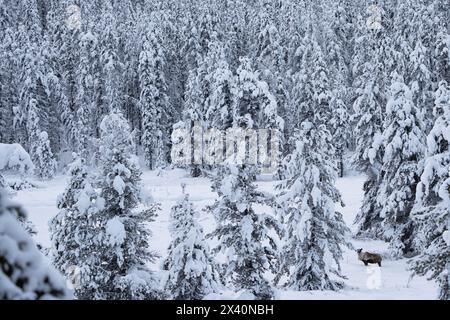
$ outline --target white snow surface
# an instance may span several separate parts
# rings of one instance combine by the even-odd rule
[[[344,289],[338,292],[326,291],[316,291],[300,292],[277,289],[276,294],[276,299],[410,299],[437,299],[437,284],[422,277],[415,277],[410,280],[410,273],[407,269],[407,259],[391,260],[387,252],[388,244],[381,241],[365,240],[352,240],[353,247],[379,253],[383,256],[383,264],[381,268],[375,267],[366,267],[358,259],[355,251],[346,248],[342,264],[343,274],[347,277]],[[166,255],[170,241],[169,226],[170,209],[182,197],[180,183],[186,183],[186,192],[190,194],[190,199],[199,213],[199,222],[203,227],[206,235],[214,229],[214,219],[208,212],[201,210],[215,201],[216,194],[211,191],[209,178],[191,178],[185,170],[174,169],[159,171],[145,171],[143,175],[143,184],[146,192],[151,193],[155,201],[161,203],[161,210],[156,220],[149,225],[153,233],[153,237],[150,241],[151,249],[157,251],[161,256],[160,260],[150,266],[154,270],[160,270],[160,266]],[[40,188],[19,191],[13,199],[24,205],[29,214],[29,218],[36,226],[38,233],[35,240],[45,246],[50,246],[48,230],[48,221],[57,213],[56,202],[57,197],[64,189],[68,180],[67,176],[59,176],[43,184]],[[346,206],[338,209],[343,213],[345,222],[355,231],[353,221],[358,211],[363,195],[362,187],[365,177],[358,175],[353,175],[342,178],[337,181],[337,186],[341,193]],[[206,299],[241,299],[247,295],[242,292],[233,292],[228,290],[224,292],[208,295]],[[120,220],[108,222],[109,232],[117,243],[121,242]],[[271,193],[276,182],[269,179],[258,179],[259,190]],[[212,241],[209,247],[213,247]]]

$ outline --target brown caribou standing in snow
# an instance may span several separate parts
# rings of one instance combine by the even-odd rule
[[[370,263],[371,264],[378,264],[381,268],[382,257],[378,254],[371,253],[367,252],[363,252],[362,249],[359,249],[355,251],[358,253],[358,257],[366,266]]]

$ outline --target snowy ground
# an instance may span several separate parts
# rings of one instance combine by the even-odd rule
[[[415,278],[410,281],[405,259],[395,261],[384,258],[382,268],[374,267],[366,267],[358,260],[354,251],[347,249],[342,263],[343,271],[347,278],[345,288],[339,292],[298,292],[279,290],[277,295],[278,299],[436,299],[437,285],[423,278]],[[165,256],[170,240],[168,229],[168,220],[170,208],[181,196],[181,183],[185,183],[196,208],[200,210],[215,200],[215,194],[211,192],[209,180],[205,178],[189,178],[184,170],[171,170],[158,173],[148,171],[143,174],[143,183],[157,201],[161,203],[162,209],[156,221],[152,223],[151,227],[154,234],[151,244],[153,249]],[[57,195],[63,191],[67,180],[66,176],[60,176],[36,189],[21,191],[15,196],[15,200],[23,204],[28,211],[30,219],[36,225],[38,233],[35,239],[45,247],[50,246],[47,224],[50,218],[57,213],[56,202]],[[342,194],[346,206],[341,210],[348,225],[353,228],[352,222],[359,208],[362,197],[362,185],[365,177],[359,176],[349,176],[338,180],[337,185]],[[354,247],[376,252],[383,254],[387,249],[387,244],[380,241],[366,241],[352,240]],[[207,232],[211,231],[214,226],[214,220],[207,212],[201,211],[201,222]],[[259,187],[263,190],[272,192],[274,183],[271,181],[259,181]],[[227,293],[220,296],[212,296],[209,298],[239,298],[239,294]],[[152,267],[158,269],[158,263]]]

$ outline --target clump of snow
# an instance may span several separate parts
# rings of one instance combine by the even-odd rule
[[[90,196],[85,192],[80,192],[76,204],[76,206],[81,213],[85,213],[90,207],[92,203],[91,202]]]
[[[220,187],[220,191],[225,195],[232,195],[233,188],[233,184],[234,180],[232,176],[229,176],[224,178]]]
[[[375,162],[376,157],[377,153],[380,149],[384,142],[383,137],[383,136],[380,132],[376,132],[373,138],[373,141],[371,149],[370,147],[367,153],[368,158],[371,164],[374,164]]]
[[[450,233],[447,229],[447,231],[444,231],[443,236],[444,241],[446,242],[449,247],[450,245]]]
[[[114,189],[116,190],[119,195],[121,195],[123,194],[126,187],[126,185],[122,178],[120,176],[116,176],[114,179],[113,184]]]
[[[45,131],[41,131],[39,135],[40,139],[44,140],[48,140],[48,133]]]
[[[21,174],[30,173],[34,170],[34,166],[29,155],[20,144],[6,144],[0,143],[0,170],[18,170]]]
[[[124,225],[121,221],[119,217],[114,217],[107,222],[106,227],[106,231],[107,233],[110,237],[110,241],[111,245],[121,246],[120,245],[125,242],[124,241],[126,237],[126,233]]]
[[[251,242],[252,234],[254,230],[253,223],[253,222],[250,216],[248,215],[247,215],[242,218],[242,226],[241,230],[242,238],[247,241],[250,242]]]

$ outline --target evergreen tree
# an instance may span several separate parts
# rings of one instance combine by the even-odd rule
[[[14,38],[18,43],[14,64],[18,64],[17,73],[18,96],[16,100],[17,105],[13,107],[14,117],[13,123],[16,136],[15,141],[16,141],[28,148],[32,139],[30,137],[34,129],[28,125],[29,109],[34,108],[40,108],[33,111],[37,113],[44,109],[45,101],[45,96],[42,96],[42,78],[44,77],[46,64],[39,52],[42,31],[37,9],[36,1],[28,0],[20,4],[18,10],[18,15],[21,11],[25,20],[18,22],[19,24],[15,30]]]
[[[101,162],[102,178],[99,185],[101,189],[100,196],[105,200],[105,207],[97,216],[98,224],[103,230],[102,244],[99,248],[101,263],[97,270],[97,276],[104,281],[99,282],[94,298],[103,299],[155,299],[159,295],[154,274],[147,268],[147,263],[154,261],[156,254],[148,250],[148,243],[151,233],[145,224],[152,221],[158,206],[154,204],[141,211],[136,208],[143,199],[142,189],[140,183],[141,172],[138,165],[136,156],[133,155],[134,145],[128,124],[120,112],[113,112],[104,118],[101,124]]]
[[[301,63],[301,68],[294,77],[294,82],[299,82],[294,86],[293,97],[293,102],[295,107],[297,127],[304,121],[316,119],[325,123],[331,120],[331,109],[330,104],[332,97],[332,93],[326,65],[322,52],[322,50],[317,41],[313,31],[310,30],[304,41],[307,44],[304,50]]]
[[[276,246],[276,241],[270,231],[279,232],[280,228],[275,218],[270,213],[256,213],[254,208],[256,204],[268,203],[267,196],[257,191],[254,183],[256,176],[256,168],[243,165],[238,167],[232,166],[228,169],[224,169],[217,185],[219,199],[207,209],[214,215],[217,222],[217,227],[209,236],[218,238],[219,243],[214,250],[215,253],[223,252],[227,260],[223,266],[223,277],[231,282],[236,290],[245,290],[251,293],[258,299],[269,299],[273,297],[273,290],[269,282],[264,276],[270,265],[271,271],[276,272],[275,265],[277,255]]]
[[[390,91],[390,96],[386,108],[385,128],[382,134],[382,138],[385,150],[382,167],[380,173],[380,185],[377,200],[381,208],[380,216],[383,220],[382,225],[384,238],[390,242],[390,247],[394,256],[400,256],[414,251],[412,244],[414,233],[414,226],[410,218],[410,213],[414,203],[416,188],[419,178],[418,173],[420,169],[419,160],[423,158],[425,147],[423,143],[425,139],[424,133],[425,129],[420,112],[413,103],[413,94],[400,76],[394,75]]]
[[[301,130],[297,131],[295,138],[296,143],[294,151],[285,159],[284,174],[288,180],[279,186],[282,190],[278,197],[279,205],[279,210],[285,226],[285,243],[282,259],[282,272],[287,273],[292,268],[287,286],[294,290],[336,290],[343,287],[340,265],[342,258],[342,246],[348,244],[346,237],[349,231],[343,220],[342,215],[335,210],[335,203],[342,201],[338,190],[333,186],[336,179],[336,168],[333,159],[334,148],[331,143],[331,137],[324,125],[317,125],[307,121],[302,123]]]
[[[353,159],[353,163],[357,169],[367,175],[367,179],[363,186],[364,192],[364,197],[362,205],[355,221],[358,225],[357,235],[377,236],[380,232],[380,225],[379,208],[376,202],[376,195],[378,191],[378,175],[382,161],[383,148],[381,138],[381,133],[383,120],[382,103],[379,96],[379,87],[376,82],[371,73],[372,67],[367,64],[366,80],[359,80],[363,88],[356,89],[357,98],[354,103],[355,117],[357,121],[355,129],[356,150]]]
[[[338,97],[338,93],[334,91],[332,99],[330,102],[330,107],[332,111],[332,117],[330,123],[330,133],[332,134],[333,144],[335,147],[335,156],[337,160],[339,177],[344,177],[344,155],[350,143],[352,137],[351,128],[351,122],[350,115],[347,110],[347,108],[343,101]]]
[[[419,232],[416,242],[422,251],[420,255],[411,261],[411,267],[413,274],[422,275],[428,275],[430,279],[436,279],[440,285],[439,298],[447,301],[450,297],[449,275],[450,247],[449,231],[450,227],[450,170],[450,141],[447,133],[450,128],[450,88],[446,82],[441,82],[435,96],[435,103],[434,114],[437,118],[435,123],[427,139],[427,152],[423,171],[417,189],[416,204],[413,211],[413,217],[418,225]]]
[[[225,51],[225,44],[219,41],[215,41],[210,44],[209,51],[205,61],[206,65],[207,73],[205,77],[205,81],[208,87],[205,103],[205,126],[208,128],[214,128],[222,130],[225,130],[231,126],[233,121],[232,112],[232,106],[234,99],[235,81],[235,77],[231,70],[226,58]]]
[[[77,90],[75,103],[77,107],[75,118],[77,122],[76,126],[77,130],[74,133],[74,137],[76,149],[82,157],[89,161],[88,157],[93,146],[92,141],[93,137],[96,137],[96,123],[95,119],[97,106],[100,102],[99,92],[101,92],[100,87],[100,69],[99,64],[98,41],[97,36],[90,31],[86,31],[81,34],[79,40],[81,49],[80,52],[80,61],[77,67]]]
[[[284,121],[278,114],[276,99],[270,91],[267,83],[260,80],[258,72],[254,71],[249,58],[244,57],[240,59],[240,65],[236,72],[237,74],[236,90],[235,94],[237,97],[233,106],[234,126],[245,128],[269,128],[278,129],[282,132],[284,125]]]
[[[34,163],[36,167],[35,170],[38,177],[45,180],[50,179],[54,176],[57,168],[56,160],[54,158],[52,151],[50,147],[50,143],[47,132],[41,131],[39,134],[38,139],[36,143],[34,151],[35,153],[35,159]]]
[[[40,135],[40,128],[39,123],[40,119],[38,115],[38,109],[37,100],[33,99],[30,102],[26,120],[28,135],[28,140],[29,152],[33,162],[36,162],[38,158],[37,149],[39,145]]]
[[[100,221],[97,216],[104,207],[104,199],[100,198],[91,184],[90,178],[83,158],[76,157],[75,161],[69,167],[70,180],[65,190],[58,198],[58,205],[59,213],[49,222],[50,229],[53,251],[52,249],[53,264],[60,271],[68,276],[78,268],[79,272],[75,294],[78,299],[92,299],[97,297],[96,292],[99,285],[104,279],[98,270],[102,263],[101,257],[102,251],[102,239],[104,235],[98,225]]]
[[[434,66],[433,70],[434,76],[436,81],[442,80],[450,82],[450,31],[446,31],[444,26],[440,26],[437,32],[436,39],[433,47],[434,49]]]
[[[189,72],[185,95],[185,99],[182,118],[184,121],[186,127],[190,133],[191,144],[195,145],[195,136],[194,127],[197,126],[205,127],[205,116],[206,98],[209,94],[205,92],[206,88],[203,86],[205,83],[204,79],[206,75],[206,69],[203,64],[203,68],[198,68]],[[202,165],[194,162],[194,148],[192,148],[191,155],[191,161],[192,163],[190,167],[192,177],[199,177],[202,173]],[[196,146],[196,148],[202,148],[201,144],[200,146]]]
[[[268,20],[263,22],[265,25],[258,35],[256,55],[257,69],[261,71],[261,79],[268,83],[271,92],[276,93],[277,104],[279,109],[284,111],[287,94],[285,88],[284,77],[286,65],[286,54],[279,31],[272,21]]]
[[[102,90],[102,103],[101,107],[103,114],[114,110],[121,107],[123,97],[121,93],[121,85],[120,76],[122,72],[123,65],[119,55],[120,40],[118,34],[119,29],[114,6],[112,2],[106,2],[102,4],[101,14],[99,15],[100,21],[98,22],[100,31],[99,40],[99,44],[100,50],[99,54],[101,67]]]
[[[185,185],[183,185],[183,199],[179,201],[171,210],[171,221],[170,228],[172,239],[168,252],[168,256],[164,264],[164,269],[169,271],[166,289],[170,294],[173,299],[182,300],[197,300],[201,299],[206,295],[217,291],[220,286],[220,282],[214,266],[214,262],[210,260],[210,252],[205,240],[202,227],[198,223],[198,215],[189,199],[189,195],[184,193]]]
[[[364,192],[363,202],[355,221],[358,225],[357,236],[382,237],[382,231],[380,213],[381,209],[377,203],[376,198],[379,186],[379,175],[383,161],[383,150],[382,135],[387,95],[388,78],[395,67],[395,60],[391,57],[396,57],[395,46],[390,36],[388,24],[391,20],[386,17],[388,13],[379,5],[375,17],[360,16],[358,20],[358,29],[353,65],[355,96],[353,107],[355,113],[354,118],[356,125],[354,132],[356,148],[352,162],[357,170],[366,174],[367,179],[363,186]],[[382,21],[372,21],[371,18],[378,18]]]
[[[168,150],[168,140],[170,135],[168,122],[168,118],[171,109],[168,98],[166,94],[167,88],[164,72],[165,67],[163,54],[160,42],[156,37],[154,29],[147,32],[143,46],[143,50],[140,54],[139,64],[140,84],[141,89],[140,100],[140,104],[142,116],[142,143],[144,147],[145,158],[148,166],[151,169],[165,165],[167,161]]]
[[[410,57],[409,73],[411,78],[411,82],[410,86],[413,93],[414,93],[413,97],[415,105],[423,111],[421,112],[425,115],[424,119],[427,123],[426,132],[429,132],[432,126],[434,118],[432,113],[433,109],[432,96],[432,86],[429,56],[427,53],[427,48],[425,48],[420,40],[416,42],[415,49],[411,52]]]
[[[207,77],[211,87],[210,94],[207,99],[207,108],[205,116],[208,127],[222,130],[226,130],[232,126],[233,120],[232,108],[233,106],[235,87],[235,78],[229,67],[229,66],[222,54],[217,66]]]

